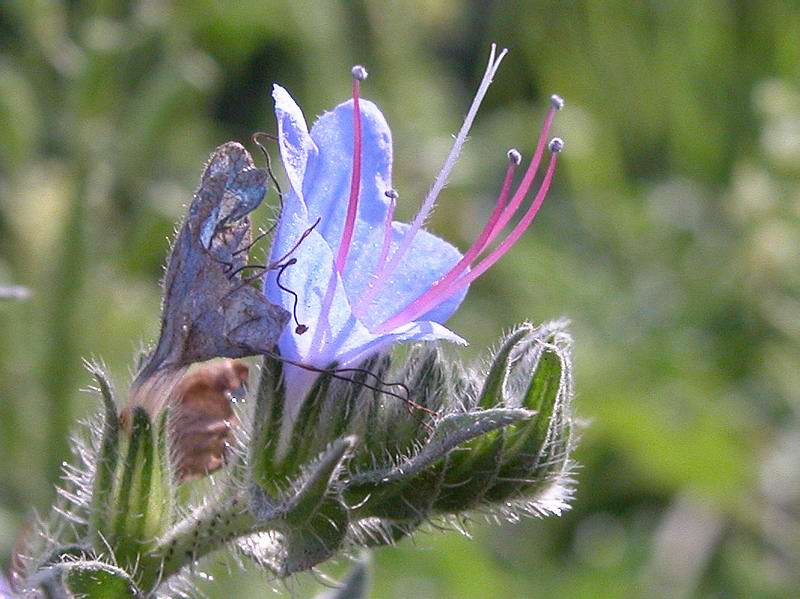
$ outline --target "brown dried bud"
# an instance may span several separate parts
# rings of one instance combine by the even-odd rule
[[[178,233],[168,262],[164,283],[161,335],[157,346],[139,372],[132,386],[129,406],[143,406],[153,417],[159,412],[186,368],[192,364],[220,357],[237,358],[268,353],[272,351],[290,316],[283,308],[269,302],[261,291],[250,285],[257,277],[246,267],[251,236],[249,213],[259,205],[266,192],[266,173],[255,166],[249,153],[238,143],[230,142],[218,148],[207,165],[187,216]]]
[[[176,477],[179,482],[202,477],[221,468],[225,464],[226,450],[230,443],[237,420],[231,404],[231,397],[241,390],[248,377],[249,369],[244,362],[227,359],[202,365],[192,370],[182,378],[173,391],[172,403],[175,414],[172,425],[176,460]]]

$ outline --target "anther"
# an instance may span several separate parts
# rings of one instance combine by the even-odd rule
[[[508,151],[507,155],[509,160],[515,165],[520,165],[522,160],[522,156],[518,150],[512,148]]]
[[[399,193],[394,189],[390,189],[386,191],[385,190],[384,195],[391,200],[395,200],[399,199]]]
[[[368,76],[368,72],[363,66],[359,65],[353,66],[351,71],[353,78],[357,80],[362,81],[366,80]]]
[[[554,94],[550,97],[552,107],[559,112],[564,106],[564,100],[560,95]]]
[[[549,143],[549,150],[553,153],[557,153],[561,152],[564,148],[564,142],[561,138],[555,137]]]

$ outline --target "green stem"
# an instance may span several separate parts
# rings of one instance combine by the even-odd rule
[[[147,589],[169,578],[185,567],[236,539],[261,530],[249,509],[246,493],[240,492],[199,509],[169,531],[145,557],[142,566],[142,578],[139,582],[142,588]]]

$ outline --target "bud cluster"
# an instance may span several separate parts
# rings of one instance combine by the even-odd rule
[[[557,514],[568,508],[572,488],[570,455],[574,442],[572,405],[571,342],[563,321],[540,326],[520,325],[502,340],[482,373],[445,359],[437,343],[415,345],[404,356],[376,355],[360,368],[321,373],[297,415],[287,422],[281,360],[266,357],[252,395],[241,410],[235,452],[214,486],[216,491],[193,509],[176,510],[179,481],[167,438],[170,429],[166,411],[154,422],[142,407],[121,419],[109,384],[99,368],[91,367],[106,405],[104,423],[94,429],[94,441],[80,448],[84,469],[70,469],[62,493],[62,516],[41,529],[40,543],[17,576],[17,585],[30,591],[61,585],[92,598],[92,581],[109,578],[122,590],[112,597],[136,597],[177,582],[199,558],[225,546],[250,558],[278,578],[305,571],[339,554],[354,554],[356,548],[392,544],[427,524],[460,526],[473,515],[508,517]],[[388,388],[407,389],[410,395],[384,393]],[[374,381],[396,381],[391,387]]]

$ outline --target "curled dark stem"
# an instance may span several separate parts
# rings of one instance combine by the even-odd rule
[[[259,272],[249,277],[246,277],[242,279],[240,284],[235,287],[230,293],[234,293],[243,287],[251,284],[261,279],[264,275],[273,270],[279,269],[281,265],[248,265],[246,268],[258,269]]]
[[[352,367],[350,368],[337,368],[334,370],[338,373],[348,372],[361,373],[372,377],[381,385],[387,387],[399,387],[405,392],[407,397],[411,397],[411,392],[407,385],[401,382],[395,382],[389,383],[382,380],[374,373],[368,369]]]
[[[270,265],[270,269],[279,268],[282,263],[293,254],[302,243],[320,223],[322,217],[318,217],[314,223],[302,233],[300,237],[288,252],[283,256],[277,260],[273,261]]]
[[[240,273],[248,269],[256,269],[265,270],[268,268],[264,265],[256,264],[248,264],[240,267],[234,271],[227,276],[231,279]]]
[[[323,374],[335,379],[361,386],[368,389],[401,400],[410,410],[418,410],[432,417],[439,417],[437,412],[410,399],[411,392],[404,383],[387,383],[375,374],[365,369],[355,368],[325,368],[317,367],[284,357],[278,354],[272,353],[267,355],[275,359],[312,372]],[[360,372],[368,374],[378,381],[378,385],[374,385],[342,375],[341,372]],[[406,396],[386,389],[386,387],[400,386],[405,390]],[[423,423],[427,428],[432,429],[428,423]]]
[[[295,262],[285,262],[297,249],[302,243],[321,222],[321,217],[318,217],[314,223],[302,233],[300,237],[294,245],[280,259],[273,261],[266,265],[262,265],[256,264],[243,266],[228,274],[228,278],[231,279],[236,275],[247,269],[258,269],[262,271],[253,276],[243,279],[242,284],[238,286],[234,291],[245,285],[253,283],[260,278],[267,272],[274,270],[283,270],[287,266],[296,263],[296,259],[291,259]],[[270,230],[258,236],[250,245],[235,252],[234,255],[249,249],[262,238],[270,233],[275,228],[275,224]],[[233,268],[233,263],[221,260],[218,258],[214,257],[215,260],[224,266],[224,272],[227,273]],[[297,324],[304,331],[308,329],[303,325]],[[297,298],[295,296],[295,306],[297,302]]]
[[[267,236],[274,230],[277,225],[277,220],[267,231],[263,231],[252,240],[248,245],[233,252],[233,255],[236,256],[243,253],[248,252],[258,243]]]
[[[271,158],[265,146],[261,142],[259,138],[264,137],[272,141],[277,141],[277,137],[264,132],[256,132],[251,137],[252,141],[261,151],[265,158],[267,172],[275,188],[280,202],[281,212],[283,208],[283,193],[281,187],[274,174],[272,167]]]
[[[292,258],[277,268],[279,269],[276,279],[277,286],[283,291],[292,295],[293,299],[293,308],[292,313],[296,324],[295,333],[299,335],[304,333],[308,330],[308,326],[300,323],[297,314],[297,308],[299,301],[299,296],[295,291],[282,284],[281,277],[287,268],[297,263],[297,258]]]

